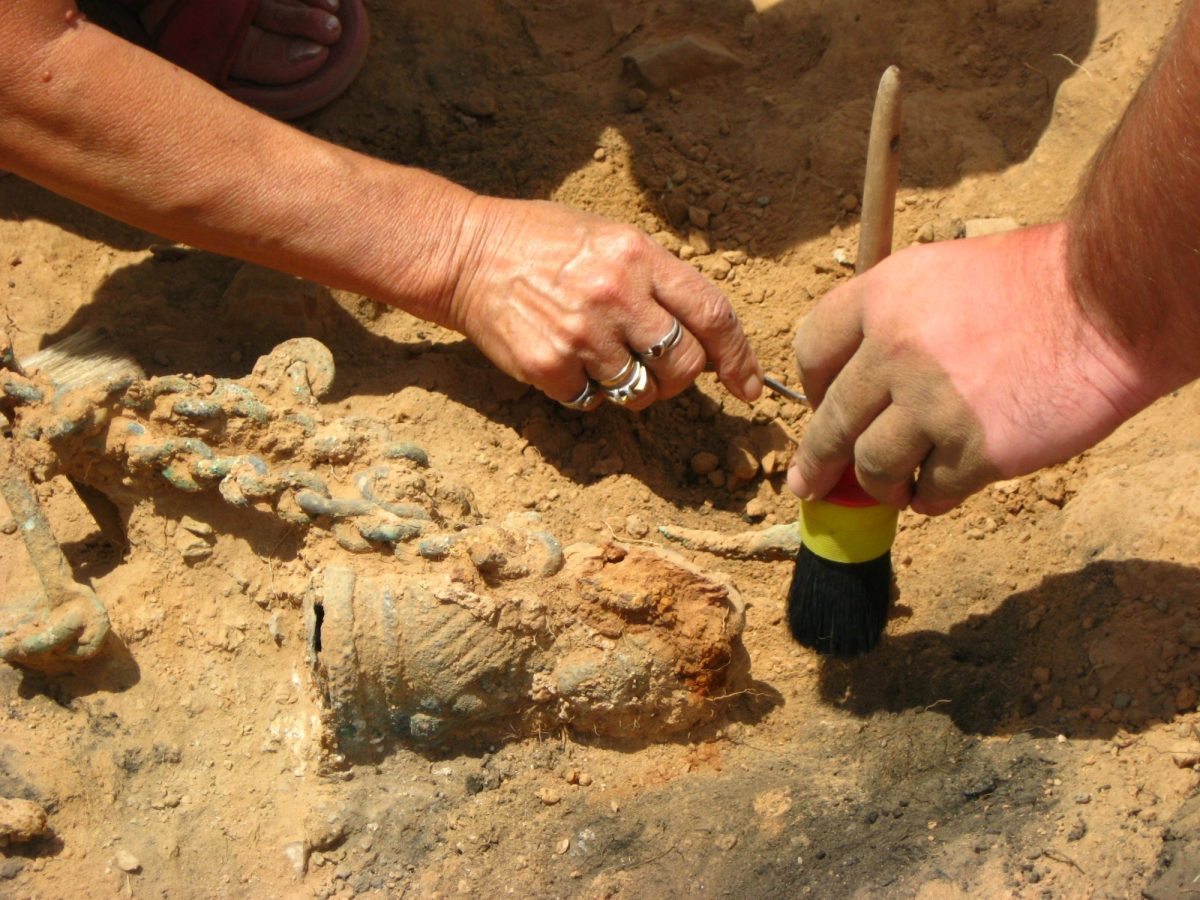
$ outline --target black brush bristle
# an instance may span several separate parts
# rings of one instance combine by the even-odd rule
[[[822,654],[840,657],[851,657],[872,649],[877,646],[885,629],[892,600],[892,568],[890,551],[866,563],[845,563],[826,560],[802,545],[796,559],[788,600],[788,620],[791,633],[797,642]]]

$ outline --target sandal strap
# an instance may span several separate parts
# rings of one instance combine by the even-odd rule
[[[228,83],[230,71],[259,5],[259,0],[177,0],[150,36],[154,51],[217,87],[223,87]],[[137,4],[141,0],[126,0]]]

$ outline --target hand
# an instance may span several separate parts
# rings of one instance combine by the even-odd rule
[[[880,502],[932,515],[944,513],[993,480],[1021,475],[1064,460],[1093,445],[1154,398],[1140,389],[1135,362],[1086,318],[1068,284],[1065,223],[984,238],[928,245],[903,251],[830,293],[801,324],[794,343],[801,379],[816,410],[788,472],[789,487],[802,498],[822,498],[852,462],[861,485]]]
[[[682,392],[711,361],[726,388],[745,401],[755,400],[762,390],[762,372],[727,298],[690,266],[680,262],[637,229],[552,203],[477,197],[468,215],[449,319],[505,372],[563,402],[578,397],[590,378],[598,381],[616,376],[634,352],[646,350],[668,334],[676,317],[684,328],[681,341],[661,357],[646,363],[652,375],[648,391],[627,405],[635,409]]]

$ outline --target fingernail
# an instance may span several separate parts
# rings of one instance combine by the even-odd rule
[[[336,16],[330,15],[326,15],[325,27],[330,33],[334,33],[340,29],[340,21]]]
[[[325,3],[328,9],[332,12],[336,12],[339,8],[339,0],[325,0]]]
[[[756,374],[748,377],[743,385],[743,394],[749,400],[754,400],[761,394],[763,385],[761,378]]]
[[[289,61],[297,63],[311,60],[320,54],[324,48],[318,44],[305,41],[293,41],[290,46],[288,52],[288,57]]]

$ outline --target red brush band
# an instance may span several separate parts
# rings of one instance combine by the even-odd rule
[[[822,499],[827,502],[846,507],[859,508],[879,505],[877,501],[862,488],[855,475],[854,465],[851,465],[845,470],[832,490]]]

